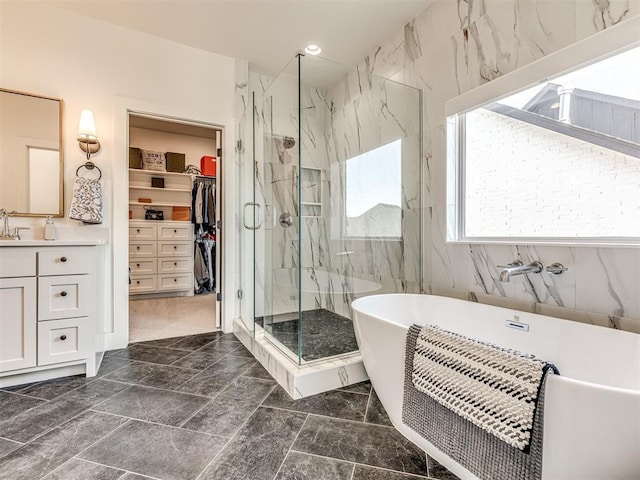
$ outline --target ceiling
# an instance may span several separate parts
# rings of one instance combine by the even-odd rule
[[[405,24],[427,7],[432,0],[132,0],[93,0],[80,2],[76,0],[53,0],[50,4],[104,21],[222,55],[248,60],[252,70],[270,74],[278,73],[299,50],[311,43],[321,45],[323,57],[347,65],[354,65],[377,46],[399,32]]]

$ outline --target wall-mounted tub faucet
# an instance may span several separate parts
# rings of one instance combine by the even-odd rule
[[[526,274],[531,273],[540,273],[543,269],[543,265],[539,261],[535,261],[528,264],[523,264],[523,262],[519,260],[516,260],[504,266],[498,266],[498,268],[502,269],[499,276],[499,280],[502,282],[509,282],[511,276]]]

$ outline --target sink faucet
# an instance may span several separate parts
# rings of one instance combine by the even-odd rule
[[[522,261],[516,260],[504,266],[498,266],[498,268],[502,269],[499,276],[499,280],[502,282],[509,282],[511,276],[526,274],[531,273],[539,273],[543,270],[543,265],[539,261],[535,261],[525,265]]]
[[[1,237],[10,237],[9,225],[8,220],[8,213],[5,209],[1,209],[0,212],[0,219],[4,219],[4,223]]]
[[[2,232],[0,235],[0,239],[9,240],[21,240],[20,234],[20,230],[28,230],[28,227],[15,227],[13,233],[10,232],[8,220],[9,216],[8,212],[4,209],[0,209],[0,219],[3,219],[4,221]]]

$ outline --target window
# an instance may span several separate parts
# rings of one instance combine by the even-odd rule
[[[345,166],[346,187],[345,200],[345,232],[347,237],[372,238],[370,237],[397,238],[402,237],[402,176],[401,139],[394,141],[347,160]]]
[[[448,237],[452,240],[501,240],[509,238],[562,240],[589,239],[615,240],[640,239],[640,48],[636,47],[495,102],[487,103],[466,113],[448,118],[449,187],[457,189],[453,199],[457,231]]]

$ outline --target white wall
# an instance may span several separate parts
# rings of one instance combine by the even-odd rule
[[[106,312],[108,326],[113,326],[114,315],[119,333],[110,346],[122,346],[126,327],[122,320],[126,298],[121,298],[126,290],[126,244],[116,237],[128,213],[126,207],[114,212],[114,192],[126,187],[126,170],[128,163],[126,123],[123,128],[122,109],[156,109],[185,118],[226,126],[225,146],[234,146],[234,101],[236,60],[182,45],[61,10],[42,2],[2,1],[0,5],[0,87],[64,99],[63,132],[65,159],[65,216],[68,212],[75,170],[85,160],[75,140],[81,108],[93,109],[102,150],[93,158],[103,172],[104,208],[104,223],[99,226],[83,226],[66,218],[56,221],[60,235],[112,238],[112,267],[115,273],[115,312]],[[225,191],[225,217],[233,218],[235,202],[230,200],[235,193],[233,174],[228,173],[229,187]],[[43,226],[44,219],[14,219],[12,225]],[[233,305],[230,301],[224,315],[226,329],[230,330]],[[233,161],[233,148],[229,148],[225,161]],[[112,275],[110,267],[106,284],[111,284]],[[227,242],[228,247],[233,248],[233,242]]]

